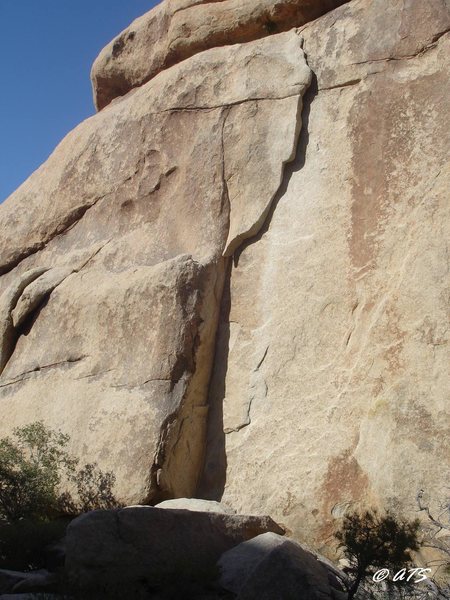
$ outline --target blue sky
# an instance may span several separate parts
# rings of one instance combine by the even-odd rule
[[[63,137],[82,120],[94,113],[89,75],[92,63],[100,50],[135,18],[143,14],[156,4],[156,0],[0,0],[0,21],[1,25],[0,48],[1,85],[0,90],[0,203],[8,196],[44,161]]]

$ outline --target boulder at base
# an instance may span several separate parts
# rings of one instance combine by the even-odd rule
[[[236,594],[238,600],[344,600],[347,596],[338,578],[339,572],[326,562],[315,555],[298,543],[270,532],[258,536],[231,549],[222,556],[218,564],[221,574],[220,583],[222,587]]]
[[[206,500],[195,498],[179,498],[177,499],[172,499],[164,501],[156,505],[156,508],[169,509],[180,509],[201,512],[208,512],[224,514],[236,514],[236,511],[220,502]]]
[[[71,585],[84,590],[95,590],[100,596],[113,597],[120,590],[132,590],[138,594],[145,590],[150,590],[178,581],[191,580],[204,581],[215,576],[215,566],[220,556],[232,547],[268,531],[284,534],[283,530],[268,516],[233,515],[182,510],[165,510],[152,507],[137,506],[118,510],[90,512],[79,517],[70,524],[67,531],[66,572]]]

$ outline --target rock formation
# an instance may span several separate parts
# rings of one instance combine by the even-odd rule
[[[59,146],[47,162],[2,206],[2,322],[6,323],[2,354],[2,434],[22,423],[41,418],[71,434],[75,454],[117,474],[118,493],[125,503],[194,495],[203,460],[207,409],[207,394],[226,259],[221,255],[251,234],[266,212],[280,183],[285,162],[293,158],[299,132],[302,99],[312,73],[306,65],[299,36],[293,31],[238,46],[218,48],[165,71],[134,93],[79,126]]]
[[[262,2],[167,0],[132,24],[99,55],[92,72],[95,101],[101,111],[71,132],[48,159],[0,208],[0,437],[19,426],[39,419],[71,435],[72,453],[117,475],[117,495],[124,503],[153,502],[187,496],[223,501],[245,514],[270,514],[308,542],[318,545],[329,540],[333,520],[354,505],[378,505],[399,511],[412,510],[418,488],[438,495],[449,464],[449,419],[445,404],[446,362],[445,294],[448,260],[449,113],[450,6],[446,0],[350,0],[266,0]]]
[[[120,510],[92,511],[73,520],[67,529],[65,565],[68,577],[76,587],[86,590],[110,591],[106,598],[121,597],[111,594],[119,589],[131,590],[135,583],[153,585],[158,582],[165,582],[176,579],[193,578],[200,580],[214,570],[216,563],[223,553],[242,543],[267,532],[284,535],[284,531],[269,517],[241,515],[175,509],[165,510],[156,507],[136,506]],[[130,594],[130,596],[139,598],[143,596]]]
[[[321,557],[313,554],[300,544],[272,532],[268,532],[255,537],[232,548],[223,554],[218,562],[221,586],[237,595],[235,600],[271,600],[275,598],[289,599],[300,598],[315,600],[347,600],[347,594],[342,583],[343,574],[336,569]]]
[[[238,250],[224,297],[210,401],[212,405],[210,438],[203,492],[217,495],[240,511],[251,512],[261,507],[299,533],[302,539],[315,543],[329,539],[333,519],[353,507],[372,505],[416,514],[415,498],[419,488],[427,489],[435,499],[441,496],[450,458],[449,436],[446,297],[448,262],[445,249],[449,223],[450,139],[449,30],[450,7],[440,2],[377,2],[353,1],[301,29],[307,61],[316,76],[305,100],[302,132],[295,160],[288,168],[263,230]]]
[[[103,49],[93,66],[91,75],[96,108],[101,110],[114,99],[145,83],[161,71],[197,53],[214,47],[251,41],[307,23],[348,0],[264,0],[245,2],[237,0],[165,0],[154,9],[136,20]]]

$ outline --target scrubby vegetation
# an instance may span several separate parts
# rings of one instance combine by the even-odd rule
[[[51,430],[40,421],[15,429],[13,436],[0,439],[0,568],[27,570],[45,566],[46,560],[45,548],[63,537],[68,522],[75,516],[88,510],[117,507],[118,503],[113,494],[115,478],[111,472],[103,472],[94,464],[87,464],[79,468],[77,460],[68,453],[67,448],[70,438],[61,432]],[[72,487],[73,493],[61,492],[62,481]]]
[[[349,565],[343,569],[349,579],[345,582],[348,593],[348,599],[367,600],[446,600],[450,597],[449,588],[444,586],[431,575],[436,569],[426,568],[419,568],[414,564],[413,555],[423,547],[431,546],[429,527],[424,527],[418,519],[410,521],[396,517],[390,513],[382,514],[369,510],[362,513],[355,512],[345,516],[336,536]],[[431,524],[436,528],[436,520],[430,517]],[[442,539],[439,544],[432,547],[442,549]]]

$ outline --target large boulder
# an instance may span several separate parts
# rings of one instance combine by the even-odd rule
[[[307,23],[349,0],[245,0],[222,0],[218,1],[196,0],[166,0],[136,20],[101,51],[93,66],[91,75],[95,105],[100,111],[114,99],[145,83],[161,71],[197,53],[214,47],[251,41]]]
[[[223,588],[236,594],[237,600],[310,600],[345,600],[347,596],[342,582],[345,576],[298,543],[269,532],[258,536],[231,549],[223,554],[218,563],[220,575],[220,583]]]
[[[0,208],[0,399],[2,410],[0,437],[17,427],[38,420],[71,436],[70,451],[83,462],[97,462],[100,468],[116,475],[115,495],[122,504],[153,503],[167,498],[194,495],[203,462],[208,405],[207,392],[214,352],[215,336],[227,260],[222,256],[258,229],[280,185],[285,163],[294,156],[301,123],[298,116],[311,76],[296,32],[292,31],[235,47],[216,48],[197,55],[159,75],[127,97],[81,124],[62,141],[48,160]]]
[[[450,5],[440,0],[397,2],[389,0],[357,0],[341,7],[302,28],[304,50],[316,77],[305,101],[302,132],[296,158],[288,170],[272,211],[261,232],[237,251],[224,295],[213,379],[211,387],[210,438],[202,493],[209,498],[220,499],[242,512],[267,511],[310,545],[328,545],[336,519],[354,508],[372,506],[416,516],[415,498],[421,487],[438,501],[449,470],[450,419],[448,409],[448,338],[447,315],[450,165],[449,161],[450,133]]]
[[[132,586],[155,587],[169,583],[175,578],[179,580],[204,580],[215,575],[215,565],[220,556],[231,548],[262,533],[270,531],[281,534],[283,530],[270,517],[237,515],[181,510],[168,510],[141,506],[112,511],[95,511],[78,517],[68,526],[66,542],[66,574],[72,586],[84,589],[95,589],[100,593],[106,593]]]

